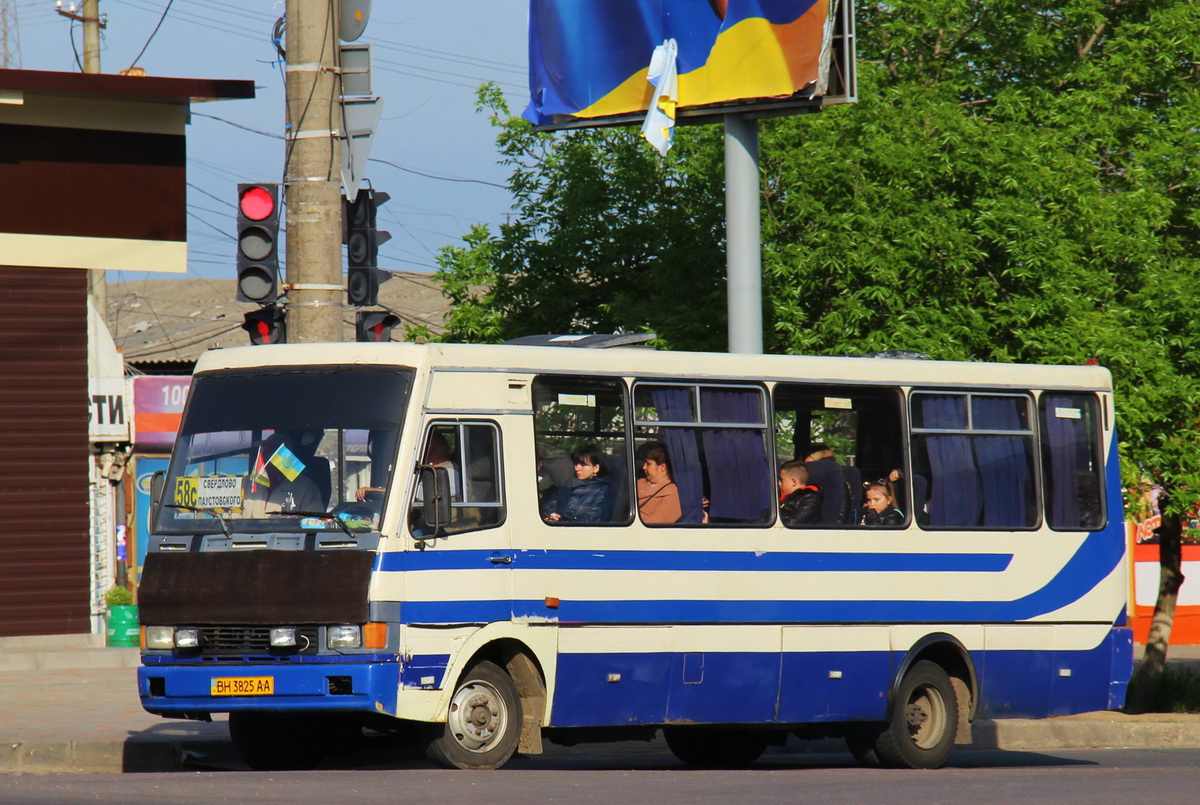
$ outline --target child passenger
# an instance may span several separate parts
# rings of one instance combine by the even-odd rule
[[[904,516],[902,512],[894,506],[894,499],[885,483],[879,482],[868,485],[865,491],[866,503],[866,508],[861,521],[861,525],[868,526],[895,526],[903,524]]]
[[[578,483],[561,498],[550,494],[542,518],[548,522],[610,522],[612,517],[613,500],[610,481],[603,464],[602,453],[594,443],[579,448],[571,454],[574,470]]]
[[[809,472],[804,459],[794,459],[783,464],[779,473],[779,482],[781,513],[781,518],[785,525],[790,527],[821,522],[821,517],[823,498],[821,490],[808,484]]]

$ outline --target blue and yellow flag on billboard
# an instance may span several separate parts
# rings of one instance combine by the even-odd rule
[[[531,0],[529,53],[531,102],[524,115],[536,124],[552,124],[557,116],[596,118],[650,111],[660,88],[649,80],[653,58],[667,42],[675,42],[676,104],[681,110],[746,99],[789,97],[801,92],[823,95],[827,78],[832,0]]]

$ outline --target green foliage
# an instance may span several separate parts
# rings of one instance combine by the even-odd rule
[[[105,594],[105,603],[107,607],[122,606],[128,606],[133,604],[133,596],[129,589],[120,585],[111,587]]]
[[[763,201],[763,255],[767,351],[836,354],[892,349],[922,350],[934,358],[1076,364],[1095,359],[1113,371],[1127,487],[1149,480],[1167,486],[1172,507],[1187,507],[1200,486],[1200,323],[1189,303],[1200,282],[1200,154],[1195,125],[1200,119],[1200,5],[1191,0],[1061,0],[1055,4],[1007,0],[893,0],[858,5],[860,102],[805,116],[767,120],[760,124]],[[539,134],[508,114],[495,88],[481,92],[480,106],[491,111],[514,199],[514,216],[496,233],[476,228],[461,247],[442,254],[442,277],[454,302],[449,340],[495,341],[530,332],[656,331],[665,347],[722,349],[725,342],[722,145],[719,126],[679,128],[676,148],[662,160],[630,128]]]
[[[1141,669],[1136,672],[1130,682],[1130,699],[1138,698],[1145,703],[1142,712],[1169,713],[1200,713],[1200,675],[1188,667],[1173,667],[1169,665],[1162,669],[1160,674],[1153,676],[1143,673]],[[1150,687],[1146,692],[1137,689]]]
[[[717,246],[723,226],[722,166],[712,136],[700,129],[680,133],[678,147],[663,161],[632,130],[623,128],[576,131],[564,136],[533,132],[524,120],[509,117],[501,94],[492,86],[480,92],[480,106],[492,112],[503,163],[513,168],[509,183],[517,213],[494,236],[481,226],[473,230],[462,247],[442,251],[438,277],[454,305],[449,318],[447,340],[493,342],[531,333],[568,332],[657,332],[662,345],[719,349],[725,329],[724,256]]]

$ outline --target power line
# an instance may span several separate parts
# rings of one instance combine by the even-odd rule
[[[158,21],[143,47],[130,65],[131,70],[137,63],[157,34],[171,9],[174,0],[168,0],[168,1]]]
[[[369,157],[368,161],[382,163],[402,171],[427,178],[444,181],[463,183],[472,183],[495,187],[500,189],[507,190],[508,188],[504,185],[484,180],[469,178],[442,176],[431,174],[377,157]]]

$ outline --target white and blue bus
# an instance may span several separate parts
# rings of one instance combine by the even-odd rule
[[[148,712],[195,719],[228,712],[232,739],[253,768],[312,766],[338,742],[388,730],[422,741],[434,761],[456,768],[498,768],[516,751],[536,755],[545,740],[563,744],[662,737],[678,758],[695,765],[747,764],[785,738],[842,736],[858,759],[896,767],[937,768],[978,718],[1041,717],[1121,707],[1132,666],[1131,632],[1125,627],[1127,569],[1110,374],[1104,368],[943,362],[914,359],[733,355],[610,348],[337,343],[251,347],[208,352],[199,363],[157,509],[139,595],[144,644],[138,691]],[[779,469],[801,465],[819,502],[802,522],[781,516]],[[869,489],[888,494],[889,517],[867,526]],[[671,485],[671,503],[650,516],[647,489]]]

